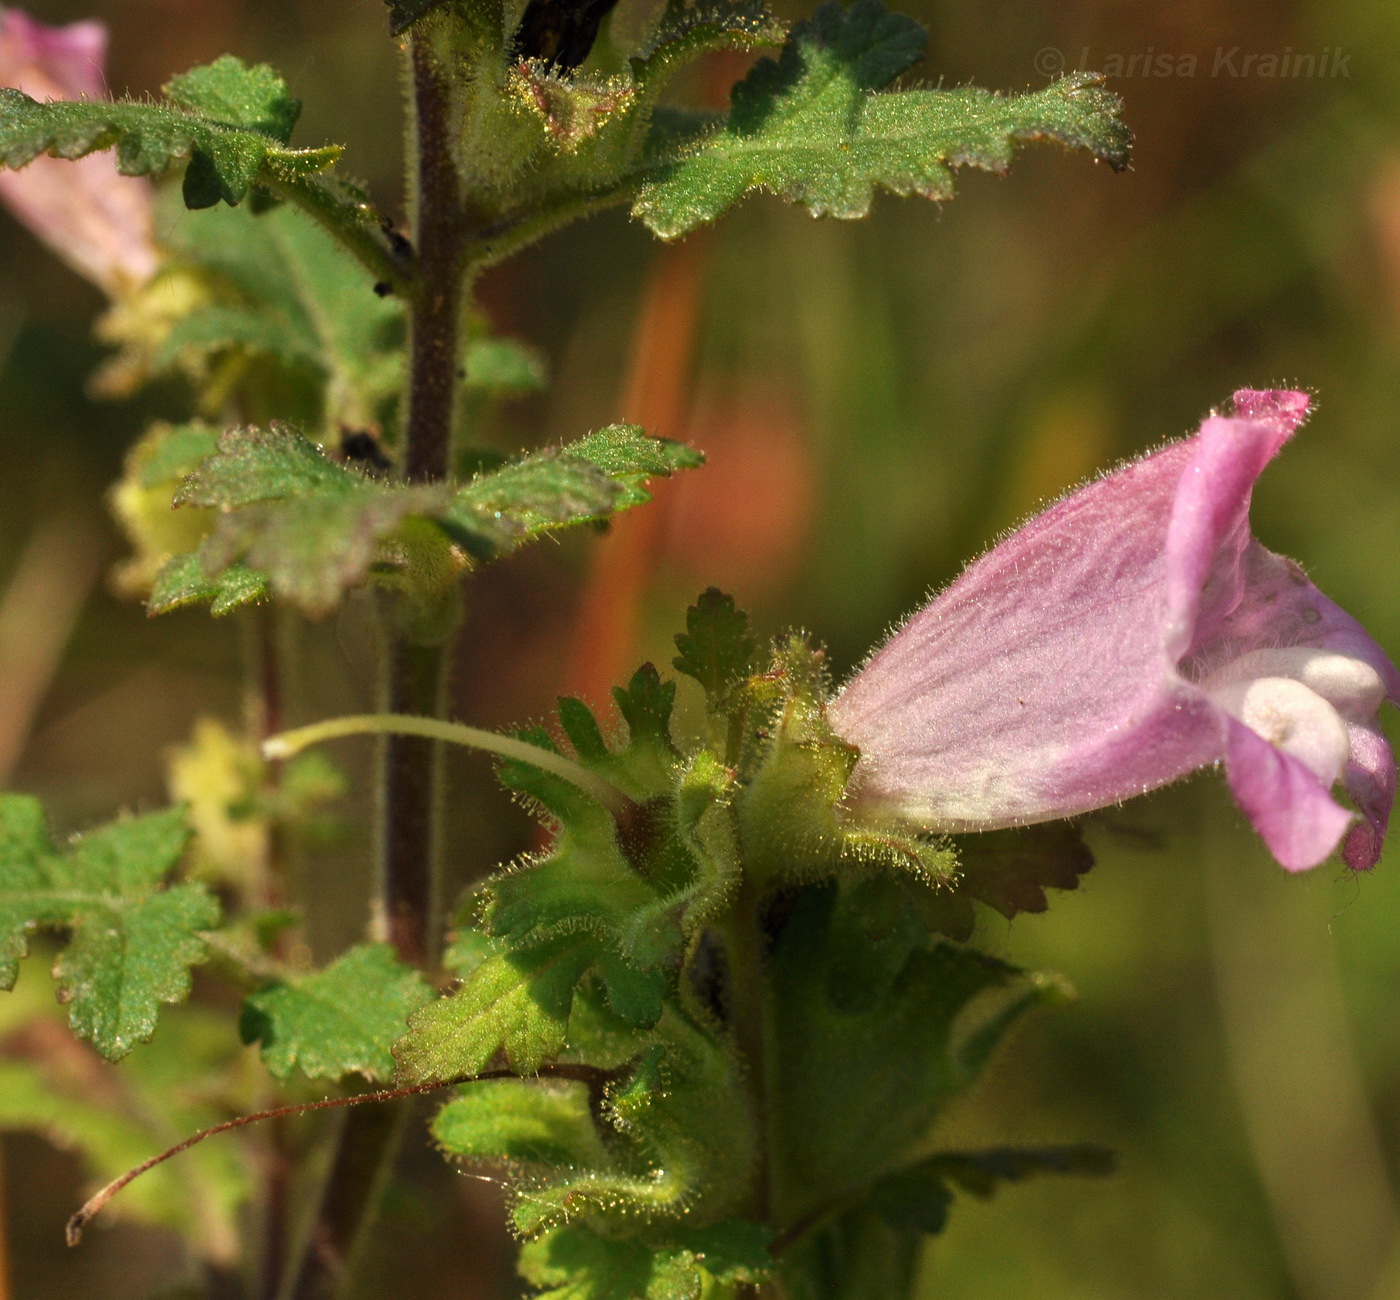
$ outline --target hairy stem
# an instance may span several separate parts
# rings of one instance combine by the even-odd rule
[[[408,376],[408,417],[403,459],[405,476],[413,482],[445,479],[451,467],[459,375],[459,336],[466,285],[466,227],[460,181],[452,152],[452,100],[448,71],[428,37],[414,32],[408,43],[412,119],[409,146],[414,243],[418,274],[410,304]],[[384,743],[381,756],[378,895],[389,937],[404,961],[430,965],[436,958],[435,894],[440,753],[437,744],[419,737],[391,736]],[[413,641],[390,614],[386,618],[381,704],[387,711],[438,716],[443,710],[447,644]]]
[[[728,963],[729,1008],[732,1031],[746,1066],[759,1156],[750,1214],[758,1222],[772,1222],[772,1195],[767,1115],[768,1053],[766,950],[761,897],[747,882],[741,889],[731,912],[720,925]]]
[[[445,479],[451,470],[459,381],[460,330],[468,278],[463,194],[452,148],[454,112],[449,69],[425,32],[415,29],[407,38],[410,120],[408,156],[414,273],[409,296],[407,419],[402,459],[405,478],[418,483]],[[385,735],[379,759],[375,910],[401,960],[430,969],[438,960],[437,890],[439,838],[440,743],[420,736]],[[342,1274],[374,1211],[399,1149],[403,1116],[355,1115],[342,1127],[309,1240],[289,1294],[297,1300],[333,1295],[343,1287]],[[387,601],[381,606],[383,635],[381,708],[436,717],[443,713],[450,635],[428,638],[413,633],[414,614]]]
[[[459,723],[434,718],[391,714],[341,716],[272,737],[263,743],[263,754],[270,759],[287,758],[317,743],[349,736],[371,734],[401,734],[462,745],[527,763],[576,785],[619,816],[631,812],[631,800],[617,787],[575,761],[553,751],[516,738]]]

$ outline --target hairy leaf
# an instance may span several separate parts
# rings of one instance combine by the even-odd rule
[[[425,1005],[410,1018],[406,1035],[393,1047],[400,1081],[409,1085],[480,1073],[499,1050],[512,1067],[527,1074],[558,1054],[564,1044],[575,987],[586,969],[596,960],[596,941],[588,934],[575,934],[531,947],[488,957],[473,969],[455,993]]]
[[[179,608],[208,602],[213,616],[222,616],[246,605],[261,602],[270,596],[267,576],[239,563],[230,564],[212,577],[207,573],[198,551],[169,559],[157,573],[147,603],[148,613],[161,614]]]
[[[240,203],[252,186],[275,178],[304,176],[322,171],[337,159],[339,148],[293,150],[285,147],[300,108],[280,80],[265,64],[250,68],[229,55],[174,79],[165,89],[165,105],[126,101],[56,101],[40,104],[16,89],[0,88],[0,165],[18,169],[40,154],[72,159],[115,147],[118,171],[128,176],[161,173],[179,159],[189,158],[184,189],[186,204],[193,208]]]
[[[1092,76],[1074,74],[1041,91],[1009,97],[970,87],[881,93],[882,88],[922,56],[926,35],[913,20],[886,11],[879,0],[858,0],[848,9],[830,2],[794,28],[779,59],[762,59],[734,89],[730,114],[723,120],[681,115],[657,115],[648,148],[655,171],[640,190],[632,211],[656,233],[668,239],[715,219],[751,190],[767,190],[816,214],[850,218],[866,216],[877,185],[901,196],[947,199],[953,192],[953,170],[960,165],[1005,172],[1018,140],[1047,138],[1088,151],[1118,169],[1127,165],[1130,136],[1116,116],[1120,102]]]
[[[665,79],[686,63],[704,54],[725,49],[747,50],[780,45],[785,37],[784,26],[761,0],[720,0],[708,3],[691,0],[669,0],[654,33],[632,62],[634,78],[641,84],[654,83]]]
[[[598,520],[648,499],[644,484],[648,478],[699,463],[698,454],[683,446],[649,438],[632,426],[614,426],[556,451],[536,453],[479,476],[457,489],[447,484],[409,484],[372,478],[331,457],[291,426],[274,424],[268,429],[233,429],[221,436],[218,451],[187,477],[175,502],[220,511],[214,530],[195,555],[169,562],[152,601],[159,609],[199,600],[212,588],[226,600],[250,599],[255,575],[263,575],[273,592],[313,615],[332,609],[345,589],[364,580],[372,566],[410,581],[420,578],[449,587],[465,562],[448,548],[454,542],[479,559],[488,559],[563,526]],[[240,561],[248,574],[228,593],[219,584],[219,577]]]
[[[892,1226],[935,1235],[944,1229],[955,1188],[983,1198],[989,1197],[1004,1183],[1019,1182],[1036,1175],[1105,1176],[1114,1172],[1116,1161],[1111,1150],[1094,1144],[1032,1148],[992,1148],[980,1151],[940,1153],[881,1179],[872,1192],[871,1204]]]
[[[945,1103],[974,1079],[1013,1020],[1050,991],[1007,964],[980,953],[921,938],[917,929],[895,920],[875,928],[862,916],[872,903],[867,889],[850,887],[805,889],[778,941],[772,959],[774,1046],[775,1149],[781,1153],[774,1188],[784,1219],[797,1217],[817,1198],[828,1201],[845,1188],[856,1188],[905,1161]],[[870,978],[883,993],[873,998],[851,987],[857,978]]]
[[[521,1253],[521,1274],[532,1284],[543,1289],[537,1293],[539,1300],[702,1300],[735,1294],[730,1287],[761,1284],[771,1276],[772,1262],[767,1249],[769,1229],[735,1219],[657,1240],[603,1238],[584,1226],[558,1227],[526,1245]]]
[[[1077,824],[1062,821],[956,837],[954,843],[961,867],[957,891],[988,905],[1009,919],[1021,912],[1038,913],[1048,909],[1046,889],[1075,890],[1081,877],[1095,862]]]
[[[246,999],[241,1027],[244,1042],[261,1041],[262,1058],[273,1075],[284,1080],[297,1068],[309,1078],[338,1078],[356,1071],[372,1082],[387,1079],[394,1074],[393,1044],[404,1034],[409,1016],[434,996],[419,973],[401,964],[388,944],[357,945],[324,969],[257,992]]]
[[[189,834],[182,809],[121,820],[85,835],[62,854],[53,847],[39,803],[25,796],[0,794],[0,987],[12,988],[33,931],[41,928],[69,930],[72,940],[53,968],[60,998],[70,1004],[70,1023],[77,1036],[91,1040],[104,1056],[117,1060],[154,1032],[159,1004],[182,1001],[190,991],[189,967],[207,959],[199,933],[218,924],[220,907],[201,883],[161,884],[183,853]]]
[[[432,1124],[432,1135],[448,1155],[466,1161],[508,1162],[540,1166],[568,1166],[581,1169],[607,1165],[609,1158],[594,1123],[587,1086],[580,1082],[486,1080],[466,1085],[439,1111]]]
[[[170,247],[179,262],[199,279],[204,294],[174,325],[149,358],[149,366],[160,371],[178,362],[187,365],[234,351],[272,358],[288,371],[285,414],[303,416],[318,427],[361,429],[394,424],[402,375],[403,305],[397,297],[376,294],[370,277],[334,237],[297,208],[285,206],[259,216],[244,208],[187,215],[171,224]],[[301,398],[303,387],[313,396]]]
[[[706,590],[686,612],[686,632],[676,635],[675,642],[680,653],[673,661],[675,668],[698,681],[712,700],[722,701],[731,687],[752,673],[757,665],[758,639],[750,628],[747,614],[736,607],[732,597],[712,587]]]

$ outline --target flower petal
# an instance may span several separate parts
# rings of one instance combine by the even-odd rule
[[[1348,833],[1343,849],[1343,860],[1354,870],[1370,870],[1379,860],[1396,791],[1396,760],[1390,744],[1374,723],[1354,723],[1349,728],[1351,758],[1343,775],[1344,786],[1364,818]]]
[[[1264,395],[1245,390],[1235,398],[1251,417],[1210,417],[1197,437],[1172,444],[1073,493],[997,546],[905,625],[862,669],[830,706],[833,726],[863,751],[856,775],[856,796],[926,825],[970,829],[1053,819],[1132,797],[1223,756],[1224,730],[1217,710],[1177,674],[1177,662],[1201,629],[1219,623],[1243,595],[1239,557],[1247,548],[1249,487],[1307,409],[1303,394]]]
[[[71,162],[40,155],[19,171],[0,171],[0,198],[26,226],[75,270],[114,297],[144,284],[156,271],[159,259],[154,237],[152,188],[146,179],[120,176],[111,153],[97,153]],[[0,84],[15,86],[39,100],[102,96],[104,92],[103,65],[107,30],[98,22],[85,22],[55,29],[42,25],[15,8],[0,12]]]
[[[1353,816],[1334,801],[1326,788],[1305,764],[1269,744],[1241,722],[1229,720],[1226,741],[1227,780],[1238,803],[1279,863],[1290,871],[1306,870],[1325,860],[1338,845]]]

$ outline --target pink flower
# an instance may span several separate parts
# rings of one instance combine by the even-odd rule
[[[120,176],[110,152],[69,161],[40,156],[19,171],[0,171],[0,197],[13,213],[74,269],[113,296],[146,283],[159,262],[153,234],[152,190],[145,179]],[[0,10],[0,85],[16,87],[39,101],[103,97],[106,28],[91,20],[57,28],[40,25],[18,9]]]
[[[1308,412],[1304,393],[1241,390],[1230,415],[1211,414],[1197,432],[1076,491],[998,545],[903,626],[845,687],[829,709],[833,726],[862,751],[853,780],[857,800],[930,830],[977,830],[1056,819],[1115,803],[1222,759],[1234,797],[1280,863],[1293,871],[1323,862],[1345,836],[1344,859],[1354,869],[1370,868],[1378,860],[1396,787],[1396,760],[1376,720],[1382,699],[1400,702],[1400,673],[1360,624],[1315,588],[1295,562],[1268,551],[1250,534],[1248,512],[1253,483]],[[1337,804],[1330,791],[1340,779],[1361,818]]]

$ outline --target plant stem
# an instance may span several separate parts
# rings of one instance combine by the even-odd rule
[[[730,913],[721,924],[727,958],[730,1023],[747,1071],[758,1153],[757,1172],[749,1216],[759,1222],[770,1223],[773,1215],[767,1094],[769,1069],[768,1050],[766,944],[763,928],[762,898],[750,884],[744,883]]]
[[[452,94],[447,70],[428,37],[416,32],[408,37],[411,119],[409,149],[414,241],[418,272],[410,307],[409,336],[408,418],[403,459],[405,476],[413,482],[445,479],[451,467],[459,374],[459,334],[466,288],[466,227],[460,181],[452,151]],[[439,745],[419,737],[391,736],[381,750],[378,899],[389,939],[406,962],[430,966],[436,959],[437,794],[441,763]],[[381,705],[387,711],[440,717],[443,710],[448,644],[416,642],[387,615]]]
[[[468,282],[466,247],[468,235],[461,185],[453,154],[454,107],[448,67],[423,29],[407,35],[410,123],[407,156],[415,273],[409,298],[407,418],[403,455],[403,475],[414,483],[446,479],[451,469],[459,381],[460,328]],[[440,743],[417,736],[389,735],[383,742],[379,760],[375,910],[401,960],[431,969],[438,960],[437,880]],[[323,1189],[312,1236],[288,1294],[298,1300],[334,1295],[342,1288],[341,1274],[368,1224],[398,1153],[405,1109],[360,1107],[343,1125]],[[439,718],[443,712],[450,636],[428,640],[409,631],[414,619],[389,600],[381,605],[383,636],[381,708]]]
[[[391,714],[368,714],[334,718],[271,737],[263,744],[263,752],[269,759],[286,758],[324,741],[357,735],[403,734],[462,745],[533,765],[579,787],[620,817],[634,809],[630,799],[616,786],[566,756],[519,739],[467,725],[434,718]]]

